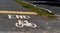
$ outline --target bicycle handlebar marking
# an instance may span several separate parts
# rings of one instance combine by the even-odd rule
[[[15,23],[16,27],[19,27],[20,28],[25,26],[35,28],[38,26],[34,23],[30,23],[26,20],[24,21],[20,20],[19,19],[17,23]]]

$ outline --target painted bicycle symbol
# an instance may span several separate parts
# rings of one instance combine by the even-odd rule
[[[26,26],[29,27],[36,28],[38,26],[34,23],[29,23],[27,20],[23,21],[19,20],[17,21],[19,22],[15,23],[16,27],[20,27],[18,28]]]

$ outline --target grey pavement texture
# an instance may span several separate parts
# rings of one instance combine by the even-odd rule
[[[7,10],[18,11],[30,11],[27,9],[22,7],[14,0],[0,0],[0,10]]]
[[[7,33],[23,33],[21,32],[28,33],[26,32],[33,33],[45,33],[43,32],[48,33],[55,33],[56,31],[56,33],[60,32],[60,25],[59,27],[60,23],[60,20],[58,20],[54,19],[54,20],[46,18],[36,15],[27,15],[25,16],[30,16],[32,18],[26,19],[10,19],[8,18],[8,14],[0,14],[0,31],[4,33],[6,32]],[[36,28],[25,27],[21,28],[17,28],[15,25],[15,23],[19,20],[28,20],[30,23],[34,23],[38,25],[37,26]],[[12,13],[11,15],[13,15]]]
[[[27,15],[30,16],[31,18],[28,19],[10,19],[8,18],[8,14],[0,14],[0,33],[60,33],[60,20],[57,20],[57,19],[48,19],[48,18],[45,18],[38,15]],[[10,10],[11,11],[13,10],[13,11],[31,11],[27,9],[22,7],[17,3],[14,0],[0,0],[0,10]],[[34,23],[37,24],[37,27],[36,28],[29,28],[29,27],[18,28],[15,26],[15,24],[17,22],[17,20],[28,20],[29,22],[31,22],[31,23],[33,22]],[[40,5],[40,8],[41,6],[45,7],[45,5]],[[56,6],[57,10],[59,9]],[[53,7],[55,7],[54,5]],[[52,6],[51,6],[52,7]],[[54,9],[54,8],[53,8]]]

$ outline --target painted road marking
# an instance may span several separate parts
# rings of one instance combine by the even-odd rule
[[[27,12],[15,11],[0,11],[0,13],[7,14],[33,14],[37,15],[37,13],[33,12]]]
[[[8,18],[11,19],[17,19],[15,15],[8,15]]]
[[[9,19],[11,19],[11,15],[8,15]]]
[[[19,18],[23,19],[27,19],[32,18],[30,16],[26,15],[10,15],[9,13],[8,18],[11,19],[21,19]]]
[[[16,15],[16,18],[19,19],[19,18],[23,19],[23,18],[27,19],[25,15]]]
[[[34,23],[31,23],[26,20],[22,21],[24,20],[19,20],[17,21],[19,22],[15,23],[16,27],[19,27],[20,28],[25,26],[35,28],[38,26]]]

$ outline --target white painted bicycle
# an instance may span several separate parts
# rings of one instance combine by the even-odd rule
[[[24,27],[25,26],[35,28],[37,27],[37,25],[33,23],[29,23],[27,20],[23,21],[19,20],[17,21],[19,22],[15,23],[16,27]]]

